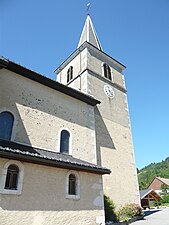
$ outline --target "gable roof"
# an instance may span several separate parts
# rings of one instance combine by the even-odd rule
[[[166,178],[156,177],[157,179],[168,186],[169,186],[169,179]]]
[[[3,140],[0,139],[0,157],[4,158],[20,160],[26,162],[28,162],[38,164],[55,167],[67,169],[71,169],[75,170],[82,171],[99,174],[109,174],[112,172],[108,169],[88,162],[78,159],[66,154],[63,154],[46,150],[29,146],[24,145],[9,141]]]
[[[151,194],[155,199],[160,200],[163,198],[152,189],[143,189],[145,190],[140,190],[140,198],[141,200],[145,198],[147,195]]]
[[[102,48],[99,40],[95,30],[91,19],[89,15],[88,14],[82,31],[81,35],[78,45],[77,49],[78,48],[85,42],[87,42],[91,44],[100,50],[102,50]]]
[[[69,87],[62,84],[49,78],[42,75],[38,73],[20,65],[13,62],[2,57],[0,57],[0,69],[4,68],[20,75],[39,83],[53,89],[63,93],[77,99],[82,101],[93,106],[97,105],[95,104],[100,104],[100,101],[88,95]]]

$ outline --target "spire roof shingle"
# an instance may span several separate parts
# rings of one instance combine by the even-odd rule
[[[89,15],[88,14],[82,31],[79,43],[78,42],[78,47],[76,48],[79,48],[83,43],[87,41],[87,42],[92,44],[94,46],[100,50],[102,50],[102,48],[99,40],[95,30],[93,24]]]

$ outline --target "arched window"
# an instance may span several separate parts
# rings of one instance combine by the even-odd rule
[[[76,193],[76,185],[77,187],[76,182],[76,176],[74,174],[70,174],[69,176],[69,180],[68,193],[70,195],[76,195],[77,191]]]
[[[5,184],[5,189],[16,190],[17,190],[18,178],[19,174],[19,170],[18,166],[17,166],[13,164],[12,164],[8,167],[7,172]]]
[[[13,126],[14,121],[14,117],[10,112],[4,111],[5,112],[1,112],[0,115],[0,139],[10,140],[11,138]]]
[[[112,80],[111,74],[111,70],[109,66],[109,64],[108,66],[105,62],[103,65],[104,73],[104,77],[109,78],[107,79]]]
[[[71,80],[73,79],[73,66],[70,66],[67,72],[67,83]]]
[[[80,180],[79,173],[76,171],[72,171],[74,170],[67,172],[66,180],[66,184],[65,188],[66,198],[70,199],[74,199],[76,200],[80,199]]]
[[[69,149],[70,145],[69,147],[70,143],[69,144],[70,140],[70,133],[66,130],[62,130],[60,136],[60,152],[63,153],[69,154]]]
[[[22,163],[16,160],[10,160],[6,162],[2,169],[2,175],[0,181],[0,193],[5,194],[13,194],[20,195],[22,191],[23,180],[24,174],[24,167]]]

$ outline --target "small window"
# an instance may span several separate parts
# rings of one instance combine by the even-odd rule
[[[65,188],[66,198],[69,199],[79,200],[80,198],[80,180],[79,173],[76,171],[72,171],[74,170],[67,172],[66,180],[66,184]]]
[[[73,79],[73,68],[74,67],[70,66],[67,72],[67,83],[71,80]]]
[[[69,181],[68,194],[71,195],[76,195],[76,176],[74,174],[70,174],[69,177]]]
[[[0,181],[0,193],[3,194],[11,194],[20,195],[22,192],[23,179],[24,173],[24,168],[22,163],[16,160],[10,160],[5,163],[5,164],[2,168],[2,175]]]
[[[104,73],[104,77],[109,78],[107,79],[112,80],[111,74],[111,70],[109,66],[109,64],[108,66],[105,62],[103,65]]]
[[[10,140],[11,138],[13,126],[14,121],[14,117],[10,112],[4,111],[5,112],[1,112],[0,115],[0,139]]]
[[[17,190],[18,178],[19,174],[19,170],[18,166],[14,165],[10,165],[7,170],[6,180],[5,185],[5,189],[16,190]]]
[[[60,152],[63,153],[69,154],[69,146],[70,138],[70,134],[67,130],[63,130],[61,131],[60,142]]]

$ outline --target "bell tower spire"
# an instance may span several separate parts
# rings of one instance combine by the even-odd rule
[[[87,42],[91,44],[100,50],[102,50],[102,48],[99,40],[95,30],[91,19],[89,14],[88,14],[83,28],[79,42],[77,48],[78,48],[85,42]]]

